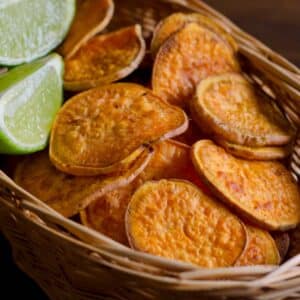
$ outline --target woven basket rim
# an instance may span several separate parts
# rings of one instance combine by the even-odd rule
[[[161,285],[167,284],[178,290],[211,290],[222,291],[230,289],[234,291],[242,288],[257,289],[267,286],[271,286],[284,280],[290,283],[291,289],[300,284],[300,268],[296,266],[300,263],[300,255],[295,256],[279,266],[254,266],[205,269],[198,266],[174,260],[167,259],[137,251],[125,246],[94,230],[84,226],[62,216],[44,203],[20,187],[2,171],[0,171],[0,204],[8,207],[17,217],[30,219],[33,224],[54,235],[87,252],[93,262],[107,265],[110,268],[130,274],[136,277],[146,279]],[[296,116],[291,119],[299,131],[300,123],[300,69],[278,53],[272,50],[260,41],[242,30],[226,17],[200,0],[161,0],[168,3],[175,3],[195,11],[204,11],[219,21],[230,34],[237,40],[241,53],[251,60],[261,69],[267,72],[270,79],[282,87],[293,99],[293,103],[296,108],[290,108]],[[296,163],[294,172],[300,175],[299,168]],[[67,235],[56,227],[58,226],[73,236]],[[32,215],[37,216],[41,219],[32,218]],[[296,144],[300,148],[300,139]],[[296,276],[297,281],[293,281]],[[270,297],[276,295],[272,293]]]

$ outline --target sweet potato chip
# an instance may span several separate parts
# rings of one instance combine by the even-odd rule
[[[126,186],[114,190],[100,197],[81,212],[81,219],[83,224],[100,232],[123,244],[128,244],[124,223],[126,210],[132,195],[137,188],[145,182],[149,180],[155,180],[171,178],[175,178],[189,180],[208,193],[207,189],[202,182],[193,167],[190,157],[190,147],[181,143],[171,140],[167,140],[153,145],[154,153],[149,163],[142,173],[133,181]]]
[[[125,77],[134,71],[142,61],[145,54],[145,42],[143,38],[140,25],[136,25],[106,34],[97,36],[91,39],[84,45],[71,57],[65,60],[65,64],[64,85],[65,89],[73,91],[79,91],[116,81]]]
[[[288,252],[290,244],[290,238],[288,233],[286,232],[276,232],[271,234],[275,242],[280,255],[281,260],[281,264],[283,262]]]
[[[16,183],[66,217],[70,217],[76,214],[81,210],[85,208],[88,204],[102,195],[116,188],[127,185],[130,182],[145,168],[152,156],[146,149],[131,165],[128,170],[106,176],[78,177],[66,174],[56,169],[50,162],[47,152],[41,152],[30,156],[18,165],[15,174],[15,179]]]
[[[102,31],[108,24],[112,18],[114,10],[114,5],[113,0],[77,0],[77,5],[76,14],[71,27],[68,34],[63,43],[58,50],[59,53],[66,58],[70,57],[86,42],[92,37]]]
[[[218,139],[217,142],[220,145],[228,152],[234,155],[234,156],[250,160],[271,160],[282,159],[286,157],[291,153],[292,148],[289,144],[288,146],[276,147],[269,146],[265,147],[252,147],[241,145],[234,144],[220,139]]]
[[[137,157],[146,146],[152,143],[178,135],[185,131],[188,125],[188,118],[182,110],[163,101],[147,89],[136,84],[126,83],[117,83],[93,89],[77,95],[65,103],[57,115],[53,125],[50,141],[50,159],[57,168],[72,175],[80,175],[84,176],[110,173],[119,170],[121,166],[125,166]]]
[[[282,113],[273,101],[264,94],[257,91],[242,75],[229,73],[217,76],[212,76],[201,82],[197,88],[196,95],[191,104],[191,108],[195,121],[199,123],[199,126],[203,126],[210,132],[221,139],[226,140],[232,143],[251,146],[261,146],[282,145],[287,144],[293,139],[294,131]]]
[[[246,247],[244,251],[235,264],[237,266],[262,265],[278,265],[281,259],[275,242],[272,237],[267,231],[249,225],[247,226],[248,236],[248,242]]]
[[[162,44],[173,34],[179,30],[185,25],[192,22],[197,23],[209,29],[217,34],[226,42],[231,46],[233,50],[237,50],[237,45],[233,39],[231,35],[230,35],[210,17],[197,13],[188,14],[180,13],[174,13],[161,21],[156,27],[154,31],[153,38],[151,44],[151,51],[154,57],[155,56]]]
[[[203,192],[194,185],[186,181],[176,180],[163,180],[159,181],[148,181],[137,190],[132,197],[126,215],[126,226],[129,242],[133,248],[152,254],[173,259],[181,260],[209,268],[230,266],[233,265],[244,249],[247,241],[247,233],[241,221],[221,204],[203,193]]]
[[[213,191],[219,198],[239,212],[240,216],[244,216],[258,225],[270,230],[286,230],[290,228],[294,228],[300,221],[300,195],[298,187],[289,171],[281,163],[274,161],[249,161],[236,158],[209,140],[203,140],[193,145],[192,152],[192,159],[195,167],[199,174],[211,187]]]
[[[153,90],[156,94],[170,103],[176,105],[183,107],[187,107],[187,105],[193,96],[197,84],[202,80],[209,76],[234,71],[239,71],[239,66],[234,52],[218,35],[204,27],[194,23],[189,23],[176,33],[170,36],[167,40],[161,47],[157,55],[155,60],[152,78],[152,84]]]

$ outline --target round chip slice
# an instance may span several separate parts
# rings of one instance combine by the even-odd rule
[[[280,255],[275,242],[272,237],[267,231],[249,225],[247,226],[248,238],[248,242],[246,247],[244,251],[237,261],[236,260],[235,266],[263,265],[277,265],[280,263],[281,259]]]
[[[106,34],[97,36],[91,39],[84,45],[71,57],[65,60],[65,64],[64,85],[65,89],[73,91],[79,91],[116,81],[125,77],[134,71],[142,61],[145,54],[145,42],[143,38],[140,25],[136,25]]]
[[[133,180],[145,167],[151,158],[149,151],[145,150],[131,165],[126,171],[120,172],[107,176],[79,177],[72,176],[59,171],[51,164],[47,152],[40,152],[30,156],[17,166],[15,173],[15,179],[16,183],[66,217],[70,217],[76,214],[94,200],[98,198],[102,195],[112,190],[126,185]]]
[[[200,179],[193,166],[190,157],[190,147],[184,144],[171,140],[167,140],[153,145],[154,152],[152,158],[147,166],[136,179],[124,187],[119,188],[107,193],[93,202],[84,210],[80,213],[82,223],[87,226],[96,230],[104,234],[121,243],[128,245],[124,222],[126,210],[134,191],[145,182],[149,180],[155,180],[171,178],[175,178],[189,180],[209,194],[209,192]]]
[[[207,28],[219,35],[224,41],[228,43],[228,45],[232,47],[233,50],[237,51],[237,45],[230,34],[227,33],[221,26],[216,23],[215,19],[212,18],[199,13],[186,14],[182,13],[174,13],[161,21],[156,27],[154,31],[153,36],[151,43],[151,51],[154,57],[161,46],[171,35],[179,30],[188,23],[194,22]]]
[[[220,145],[228,152],[232,154],[237,157],[243,158],[249,160],[273,160],[282,159],[290,155],[292,148],[290,145],[281,147],[273,147],[269,146],[265,147],[252,147],[241,145],[234,144],[223,140],[218,139],[217,142]]]
[[[207,182],[218,197],[226,203],[236,209],[239,213],[258,225],[260,225],[269,230],[286,230],[295,227],[300,221],[300,196],[299,189],[290,172],[281,163],[274,161],[249,161],[236,158],[209,140],[202,140],[193,145],[192,152],[192,159],[195,167],[201,177]]]
[[[247,234],[241,221],[221,204],[203,193],[200,189],[188,182],[179,180],[163,180],[159,181],[148,181],[135,192],[130,202],[126,215],[126,226],[129,242],[133,248],[152,254],[173,259],[189,262],[200,266],[209,268],[230,266],[234,264],[245,248],[247,240]]]
[[[137,157],[146,145],[181,134],[188,128],[188,118],[182,110],[163,101],[146,88],[135,84],[127,83],[118,83],[93,89],[77,95],[65,103],[57,115],[52,129],[50,143],[50,158],[54,165],[60,170],[73,175],[80,175],[84,176],[110,173],[119,170],[121,166],[125,166]]]
[[[191,108],[194,119],[200,126],[204,126],[206,130],[219,138],[235,144],[260,147],[276,145],[284,145],[289,143],[294,138],[295,132],[280,110],[272,100],[262,93],[257,92],[254,88],[242,75],[230,73],[217,76],[212,76],[201,82],[197,88],[196,95],[191,103]]]
[[[189,23],[180,30],[169,37],[165,43],[161,47],[157,55],[155,60],[152,78],[152,84],[153,90],[156,94],[170,103],[176,105],[183,107],[187,107],[188,102],[192,99],[197,84],[209,76],[229,72],[239,71],[239,65],[235,56],[235,52],[216,34],[208,29],[195,23]]]
[[[103,30],[109,23],[113,16],[114,9],[114,5],[113,0],[77,0],[77,5],[76,14],[68,34],[63,43],[58,50],[61,55],[67,58],[71,57],[80,47],[92,37]]]

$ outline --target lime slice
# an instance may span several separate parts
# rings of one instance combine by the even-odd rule
[[[62,103],[63,97],[62,79],[63,67],[63,62],[60,56],[56,54],[52,54],[47,57],[31,63],[17,67],[4,74],[0,75],[0,153],[13,154],[20,154],[31,153],[45,148],[47,144],[50,130],[55,116]]]
[[[0,0],[0,65],[17,65],[25,62],[29,62],[35,59],[43,56],[60,44],[67,33],[73,19],[75,12],[75,0]]]

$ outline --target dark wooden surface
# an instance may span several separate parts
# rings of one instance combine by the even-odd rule
[[[228,16],[244,29],[251,33],[255,36],[259,38],[272,48],[281,53],[300,67],[300,0],[224,0],[207,0],[205,1],[218,9]],[[46,300],[47,298],[32,281],[14,266],[11,260],[9,247],[0,234],[0,271],[1,277],[2,296],[6,288],[9,295],[9,299],[20,299],[20,292],[23,298],[27,298],[35,300]]]

